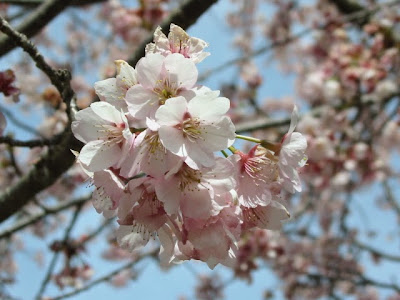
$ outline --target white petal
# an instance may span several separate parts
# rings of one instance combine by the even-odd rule
[[[121,151],[118,145],[114,145],[110,146],[105,144],[100,140],[98,141],[94,141],[87,143],[89,144],[84,145],[79,155],[79,160],[85,165],[86,165],[88,170],[94,172],[102,170],[110,167],[116,163],[120,158],[120,153]]]
[[[184,97],[178,96],[180,97],[176,97],[168,99],[165,104],[158,109],[155,115],[156,121],[161,125],[173,126],[181,123],[187,110],[187,102]]]
[[[139,232],[140,233],[135,232],[137,231],[135,227],[131,226],[123,225],[121,225],[117,230],[116,234],[118,243],[122,248],[126,249],[131,252],[134,250],[139,248],[147,244],[148,241],[148,237],[147,239]]]
[[[197,81],[198,73],[197,69],[195,65],[191,60],[187,59],[182,55],[178,53],[175,53],[167,56],[164,62],[164,66],[168,74],[167,76],[170,80],[172,82],[176,83],[177,86],[182,87],[186,89],[189,89],[193,87]]]
[[[235,128],[232,122],[229,117],[224,117],[216,124],[203,126],[202,131],[202,138],[208,149],[213,152],[218,151],[225,149],[229,147],[234,143],[236,135],[235,134]]]
[[[125,61],[121,60],[116,60],[115,63],[117,67],[117,72],[118,74],[116,78],[118,86],[123,88],[127,90],[134,85],[138,83],[137,80],[136,70]]]
[[[160,201],[164,203],[164,208],[166,213],[170,215],[175,214],[178,212],[180,197],[181,199],[181,193],[178,187],[173,178],[170,180],[161,182],[155,186],[155,190],[157,197]]]
[[[160,78],[161,71],[162,71],[163,64],[165,57],[157,53],[151,53],[142,58],[141,58],[136,66],[137,77],[138,81],[141,85],[147,89],[153,89],[157,83]]]
[[[299,116],[297,107],[295,104],[292,113],[290,127],[288,133],[288,134],[292,133],[297,125],[299,120]]]
[[[230,102],[228,98],[222,97],[214,97],[217,92],[219,95],[219,90],[215,92],[207,93],[200,95],[196,96],[189,102],[188,106],[188,110],[193,117],[198,117],[199,119],[212,121],[219,118],[223,115],[228,111],[230,107]]]
[[[104,217],[109,218],[110,218],[115,216],[117,211],[111,207],[113,207],[113,202],[112,202],[110,197],[103,192],[105,191],[101,188],[96,188],[98,189],[95,189],[92,195],[92,203],[94,207],[98,213],[102,213]]]
[[[148,117],[153,118],[155,113],[159,106],[158,101],[158,96],[150,90],[146,89],[140,85],[135,85],[128,90],[126,96],[126,101],[128,104],[128,108],[131,115],[137,118],[142,120]]]
[[[161,126],[158,132],[159,132],[160,141],[166,149],[172,152],[172,153],[181,157],[185,157],[189,154],[184,143],[184,139],[182,133],[182,131],[177,129],[173,127],[165,126]]]
[[[107,121],[111,123],[120,124],[125,123],[122,117],[122,113],[118,110],[112,105],[106,102],[94,102],[96,103],[92,103],[90,107],[92,108],[93,112],[97,115],[102,119]]]
[[[171,229],[166,225],[162,227],[157,231],[160,243],[160,251],[159,255],[160,261],[160,266],[164,268],[168,267],[170,265],[174,258],[174,252],[175,244],[172,233]]]
[[[291,216],[290,215],[286,208],[281,204],[279,202],[273,201],[266,207],[261,209],[265,210],[264,217],[265,215],[265,219],[259,221],[261,222],[263,226],[261,228],[272,230],[277,230],[281,229],[282,225],[282,221],[287,219]]]
[[[109,78],[104,80],[95,82],[94,87],[96,93],[102,101],[113,102],[123,101],[123,96],[124,96],[121,91],[117,88],[116,79],[117,78]]]
[[[77,139],[85,143],[96,140],[103,135],[99,132],[99,128],[95,125],[108,124],[108,122],[102,119],[97,115],[93,111],[91,107],[89,107],[77,112],[75,116],[75,121],[72,122],[71,129]]]

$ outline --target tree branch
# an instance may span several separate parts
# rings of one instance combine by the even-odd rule
[[[22,33],[28,37],[28,38],[32,37],[38,33],[54,18],[61,12],[70,4],[71,0],[51,0],[49,1],[43,1],[41,5],[33,12],[28,17],[21,25],[16,28],[16,31]],[[0,56],[4,55],[15,48],[12,37],[0,37]]]
[[[51,276],[56,264],[56,262],[60,252],[54,252],[52,259],[44,279],[43,280],[39,290],[35,299],[39,300],[43,299],[42,296],[43,292],[44,292],[47,285],[51,278]],[[76,208],[69,225],[66,229],[63,239],[64,244],[65,243],[69,240],[70,234],[74,226],[75,225],[81,210],[83,203],[82,203],[75,207]]]
[[[153,257],[158,254],[159,249],[158,247],[156,248],[151,250],[143,253],[137,258],[135,260],[128,263],[108,274],[101,277],[82,287],[76,289],[68,293],[59,296],[53,297],[50,298],[53,300],[59,300],[67,298],[74,296],[95,286],[103,282],[108,281],[113,277],[122,271],[131,268],[140,261],[148,257]]]
[[[66,203],[62,203],[56,206],[50,208],[46,208],[46,210],[42,212],[17,221],[17,222],[10,227],[0,232],[0,239],[8,237],[14,233],[23,229],[30,225],[31,225],[50,215],[56,214],[60,212],[70,208],[78,205],[82,205],[91,199],[91,195],[90,195]]]
[[[9,42],[14,44],[20,47],[29,54],[32,59],[36,64],[36,66],[46,74],[50,80],[52,84],[56,87],[62,98],[67,105],[67,112],[69,116],[70,101],[73,97],[74,93],[71,88],[70,84],[71,76],[68,70],[55,70],[46,62],[44,58],[39,52],[34,44],[29,40],[28,40],[27,36],[13,29],[5,19],[0,16],[0,31],[4,32],[10,39]]]
[[[36,7],[46,2],[45,0],[2,0],[2,3],[15,5]],[[71,0],[69,5],[72,6],[82,6],[104,2],[107,0]]]
[[[14,139],[10,136],[1,136],[0,139],[0,144],[6,144],[15,147],[26,147],[30,148],[37,147],[41,147],[49,145],[55,145],[60,140],[60,136],[58,135],[53,138],[49,139],[39,139],[24,141]]]
[[[0,223],[22,208],[34,195],[50,186],[67,170],[71,167],[76,158],[71,154],[70,149],[79,151],[83,145],[74,138],[69,125],[68,124],[66,129],[62,136],[60,143],[50,149],[47,154],[43,156],[41,160],[35,164],[31,171],[21,178],[21,180],[0,195]],[[170,22],[178,23],[184,30],[196,21],[216,0],[192,0],[184,3],[182,8],[173,13],[167,21],[162,23],[165,29]],[[137,61],[144,55],[144,42],[130,60],[130,65],[136,65]],[[152,34],[146,41],[150,41],[154,38]],[[184,18],[188,18],[187,22]]]
[[[70,148],[77,150],[81,149],[81,143],[74,138],[69,126],[64,133],[60,144],[59,144],[48,150],[47,154],[42,157],[39,162],[35,164],[31,170],[25,175],[13,186],[8,188],[0,196],[0,222],[3,221],[26,205],[33,196],[53,184],[74,162],[75,158],[70,151]]]
[[[169,28],[171,23],[178,25],[184,29],[186,29],[195,23],[199,17],[213,5],[218,0],[189,0],[184,2],[180,8],[175,11],[164,21],[160,25],[164,33],[169,33]],[[128,62],[130,65],[135,66],[138,60],[145,55],[145,46],[149,43],[153,42],[153,33],[148,38],[144,40],[138,48],[138,49]]]

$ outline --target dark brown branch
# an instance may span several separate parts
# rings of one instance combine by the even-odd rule
[[[0,195],[0,223],[21,209],[31,199],[39,192],[45,189],[51,185],[67,170],[71,167],[75,160],[75,158],[70,151],[70,149],[79,151],[83,145],[75,139],[69,127],[67,127],[61,138],[61,142],[49,150],[47,154],[37,163],[34,166],[26,175],[22,177],[20,181]],[[172,14],[168,21],[163,23],[165,28],[167,23],[172,22],[177,23],[185,29],[196,21],[216,0],[192,0],[184,3],[181,9]],[[137,61],[141,58],[144,52],[144,46],[141,46],[130,61],[131,65],[136,65]],[[152,40],[152,36],[146,40]],[[185,17],[190,20],[185,21]]]
[[[169,33],[169,28],[171,23],[178,25],[184,29],[186,29],[195,23],[199,17],[213,5],[218,0],[188,0],[183,3],[181,7],[172,13],[160,26],[164,33]],[[135,66],[138,60],[145,55],[145,46],[153,41],[153,34],[141,43],[136,52],[133,56],[128,62],[130,65]]]
[[[46,74],[50,80],[52,84],[56,87],[62,98],[67,105],[67,111],[69,115],[70,102],[72,98],[74,93],[70,86],[71,74],[66,70],[57,70],[53,69],[50,65],[48,65],[44,58],[39,52],[34,44],[29,40],[28,40],[27,36],[15,30],[0,16],[0,31],[4,32],[10,39],[9,43],[10,42],[20,47],[29,54],[32,59],[36,64],[36,66]]]
[[[235,124],[236,129],[236,133],[240,133],[249,132],[262,129],[276,128],[277,127],[286,126],[290,124],[290,118],[286,118],[278,120],[276,120],[266,117],[262,117],[255,120],[245,121]],[[333,109],[337,111],[343,111],[347,109],[360,106],[365,107],[370,106],[379,102],[388,101],[385,99],[376,99],[372,96],[370,97],[366,97],[362,99],[361,103],[357,102],[341,104],[336,106],[328,105],[322,105],[308,112],[306,115],[319,116],[327,109]],[[390,99],[399,95],[400,91],[398,90],[392,94],[387,97],[387,99]]]
[[[63,135],[61,143],[49,149],[47,154],[43,156],[41,160],[33,166],[34,167],[13,186],[8,188],[0,197],[0,223],[10,216],[18,211],[31,199],[38,193],[54,183],[74,162],[75,158],[70,151],[71,148],[77,150],[81,149],[81,143],[76,140],[73,136],[71,131],[68,127],[66,131]]]
[[[2,3],[10,4],[14,5],[25,6],[37,7],[45,2],[45,0],[2,0]],[[82,6],[104,2],[107,0],[72,0],[69,5],[72,6]]]
[[[17,163],[14,152],[14,148],[11,146],[7,146],[10,158],[11,165],[12,165],[15,171],[15,173],[17,176],[21,176],[23,174]]]
[[[55,136],[54,138],[48,139],[39,139],[24,141],[14,139],[10,136],[3,136],[1,137],[0,138],[0,144],[6,144],[15,147],[26,147],[30,148],[37,147],[41,147],[49,145],[54,145],[59,142],[60,138],[60,136]]]
[[[305,36],[317,30],[324,30],[332,24],[329,23],[319,26],[311,28],[307,28],[294,35],[292,35],[284,39],[276,41],[260,48],[246,55],[235,58],[227,61],[213,69],[207,71],[198,78],[199,81],[203,81],[210,76],[223,70],[230,67],[234,66],[251,59],[252,58],[259,56],[279,47],[285,46],[300,39]],[[390,7],[396,5],[400,3],[398,0],[388,2],[375,5],[375,6],[366,8],[362,7],[345,16],[342,21],[345,23],[352,22],[356,23],[368,16],[372,15],[384,7]]]
[[[51,1],[46,1],[28,16],[28,17],[21,25],[16,28],[16,31],[22,33],[28,37],[28,38],[32,37],[41,31],[44,27],[70,4],[71,0],[49,0]],[[4,37],[4,36],[0,38],[0,57],[6,54],[10,51],[14,49],[16,45],[13,43],[13,39],[10,37]]]

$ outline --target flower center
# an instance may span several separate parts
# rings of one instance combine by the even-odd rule
[[[180,179],[179,182],[179,188],[182,192],[186,190],[187,191],[191,191],[198,190],[200,189],[196,186],[201,183],[202,174],[199,170],[195,170],[184,166],[180,171],[178,175]]]
[[[171,81],[167,78],[163,80],[159,80],[156,86],[153,91],[158,95],[159,99],[159,105],[161,105],[165,104],[166,100],[170,98],[175,97],[177,94],[178,88],[175,82]]]
[[[194,142],[201,136],[200,124],[200,120],[199,120],[195,118],[189,118],[185,120],[184,120],[181,127],[183,134],[185,138],[189,139],[189,141]]]
[[[104,140],[106,144],[112,145],[120,143],[124,141],[124,138],[122,133],[125,127],[125,124],[121,123],[123,124],[112,124],[114,125],[107,124],[103,124],[95,125],[95,126],[101,128],[97,130],[102,135],[97,139],[101,140]]]

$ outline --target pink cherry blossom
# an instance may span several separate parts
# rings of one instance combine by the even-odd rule
[[[247,229],[257,227],[262,229],[277,230],[281,229],[282,225],[282,222],[291,216],[283,205],[276,201],[272,201],[266,206],[260,206],[247,208],[243,207],[242,211],[243,215],[243,225],[244,229]]]
[[[14,85],[16,77],[14,73],[11,69],[9,69],[4,71],[0,71],[0,92],[4,94],[6,96],[10,96],[19,94],[20,90],[16,87]]]
[[[288,191],[292,193],[296,191],[301,192],[301,182],[298,173],[298,168],[303,167],[307,161],[307,157],[305,153],[307,146],[307,140],[301,133],[293,132],[298,122],[298,113],[296,105],[293,110],[291,120],[290,127],[288,133],[284,137],[282,141],[281,146],[279,153],[279,160],[278,165],[283,187]]]
[[[163,203],[158,200],[154,190],[148,185],[146,179],[137,179],[135,180],[131,180],[132,184],[129,184],[129,193],[121,199],[121,208],[118,214],[120,227],[117,231],[117,238],[119,243],[122,247],[132,251],[138,247],[146,245],[150,238],[155,236],[157,231],[167,222],[168,218],[163,207]]]
[[[160,141],[166,149],[179,156],[184,158],[186,163],[191,167],[197,169],[201,166],[210,167],[214,165],[215,161],[214,152],[222,150],[232,145],[235,139],[235,128],[230,118],[225,115],[229,108],[229,99],[222,97],[218,97],[219,92],[211,92],[196,96],[188,102],[184,97],[178,97],[169,99],[156,113],[156,122],[160,125],[159,132]]]
[[[206,219],[218,213],[226,203],[225,197],[227,193],[235,187],[235,181],[232,176],[233,166],[229,160],[218,157],[214,168],[202,168],[199,170],[192,169],[188,165],[181,163],[179,168],[172,169],[164,178],[159,178],[153,182],[158,199],[163,202],[165,211],[170,215],[178,214],[179,210],[185,217],[196,219]]]
[[[280,191],[278,182],[279,178],[279,174],[278,165],[270,152],[262,147],[256,146],[250,150],[248,154],[245,154],[240,151],[237,152],[229,158],[234,164],[237,183],[236,192],[237,192],[239,204],[248,207],[267,206]],[[267,156],[269,152],[269,158]]]
[[[135,85],[129,89],[126,96],[126,100],[128,104],[129,111],[133,117],[140,119],[153,118],[158,108],[166,102],[170,98],[178,96],[182,91],[190,89],[194,86],[197,80],[198,72],[194,63],[180,54],[176,53],[165,57],[160,54],[149,54],[140,60],[136,66],[137,76],[139,84]]]
[[[136,73],[135,69],[126,62],[122,60],[115,61],[117,69],[117,74],[116,78],[109,78],[95,83],[94,86],[96,94],[99,96],[100,100],[108,102],[114,106],[118,109],[126,109],[127,105],[125,101],[125,96],[129,88],[137,84]]]
[[[204,48],[208,46],[206,42],[200,39],[194,37],[190,37],[182,28],[174,24],[170,24],[170,31],[168,37],[162,32],[161,27],[158,26],[154,33],[154,42],[147,45],[145,50],[147,55],[149,53],[159,53],[165,56],[174,53],[178,53],[182,54],[186,58],[190,58],[194,63],[198,63],[211,54],[207,52],[203,52]]]
[[[154,131],[147,129],[140,133],[136,138],[134,144],[135,151],[130,151],[127,156],[121,167],[121,175],[127,178],[135,176],[143,172],[147,175],[153,177],[159,177],[163,176],[168,172],[182,160],[182,158],[173,154],[165,149],[161,142],[157,131]]]
[[[187,239],[186,243],[179,242],[176,256],[176,260],[197,259],[206,262],[212,270],[219,263],[228,266],[232,266],[236,263],[237,239],[240,237],[241,229],[240,209],[236,207],[229,207],[223,209],[218,215],[208,219],[206,222],[198,222],[194,220],[185,223],[185,229],[187,232]]]
[[[130,131],[128,123],[125,115],[110,104],[105,102],[92,103],[90,107],[80,111],[75,116],[76,120],[72,122],[72,130],[76,138],[82,142],[86,143],[79,154],[78,159],[88,170],[93,172],[102,170],[112,166],[120,161],[124,148],[132,142],[134,137]]]
[[[116,215],[119,203],[119,199],[122,197],[124,190],[125,186],[121,179],[116,176],[114,172],[110,170],[105,170],[103,171],[95,172],[93,176],[93,184],[97,187],[93,193],[92,197],[92,201],[93,205],[98,213],[102,213],[106,218],[110,218]]]

